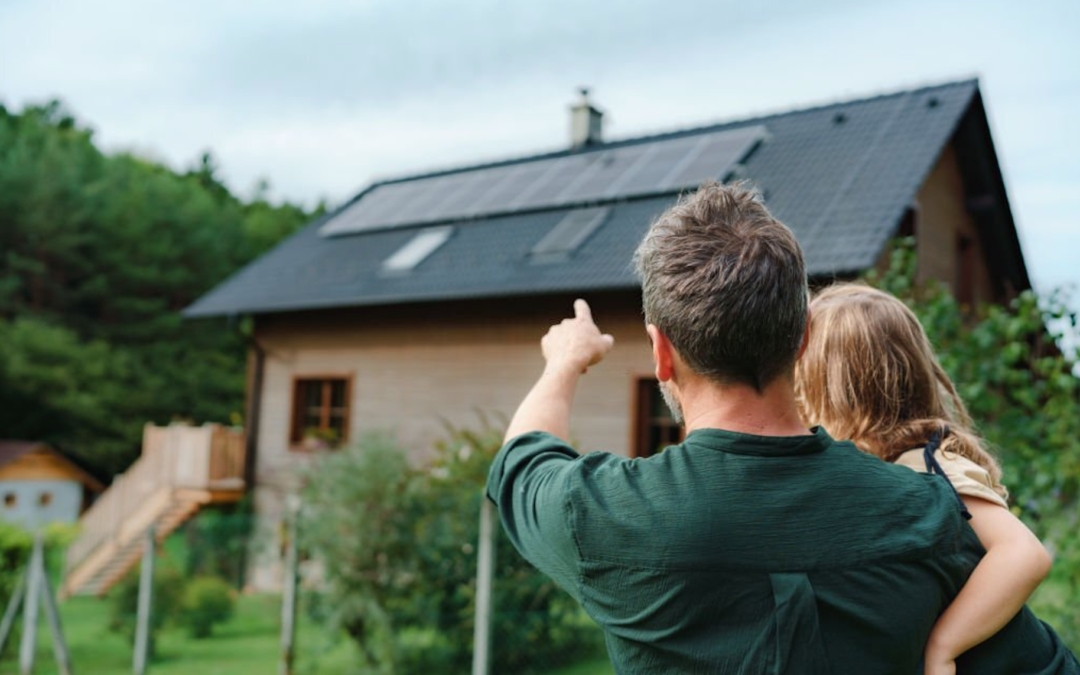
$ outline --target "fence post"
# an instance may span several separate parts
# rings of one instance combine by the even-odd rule
[[[41,533],[39,531],[35,536],[33,549],[28,569],[23,618],[23,631],[20,652],[20,675],[30,675],[33,671],[36,641],[36,635],[41,594],[41,586],[44,581],[43,546]]]
[[[298,498],[291,494],[286,501],[286,524],[285,535],[287,539],[285,557],[285,575],[282,602],[281,645],[281,659],[279,665],[279,675],[292,675],[295,656],[296,616],[298,600],[298,546],[299,514],[300,506]]]
[[[44,566],[44,558],[42,555],[40,573],[45,580],[42,587],[46,615],[52,635],[54,654],[60,675],[72,675],[72,667],[70,655],[63,632],[55,597]]]
[[[1,658],[12,629],[19,610],[23,601],[27,575],[26,571],[20,578],[10,598],[2,619],[0,622],[0,656]]]
[[[472,675],[488,675],[490,668],[491,638],[490,640],[493,599],[493,581],[495,561],[495,546],[494,507],[485,495],[481,500],[478,549],[476,590],[474,620],[474,643]]]
[[[151,633],[154,560],[155,556],[155,528],[152,524],[146,531],[140,576],[137,611],[137,619],[135,639],[135,647],[133,659],[133,671],[135,675],[144,675],[146,671],[152,639]]]

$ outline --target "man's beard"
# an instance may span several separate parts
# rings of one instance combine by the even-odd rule
[[[663,399],[670,411],[675,422],[681,426],[683,423],[683,411],[680,403],[675,396],[667,382],[659,382],[659,389]]]

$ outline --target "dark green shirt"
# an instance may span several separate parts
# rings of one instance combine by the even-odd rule
[[[822,429],[801,437],[761,437],[711,429],[692,432],[685,442],[649,459],[630,459],[607,453],[580,454],[551,434],[533,432],[514,438],[497,454],[486,488],[512,541],[522,555],[576,598],[605,632],[609,654],[618,673],[788,674],[818,673],[862,675],[919,673],[923,646],[937,616],[954,597],[984,552],[958,512],[957,501],[945,480],[888,464],[833,439]],[[1054,634],[1025,611],[1007,627],[996,651],[987,643],[961,664],[961,673],[1073,673],[1071,659]]]

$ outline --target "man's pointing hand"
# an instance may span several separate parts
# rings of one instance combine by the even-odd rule
[[[614,344],[614,338],[609,334],[602,334],[594,322],[590,308],[585,300],[579,299],[574,302],[575,317],[566,319],[559,324],[552,326],[541,341],[542,350],[549,370],[564,370],[583,373],[591,366],[601,361]]]

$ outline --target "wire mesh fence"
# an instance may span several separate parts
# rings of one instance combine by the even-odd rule
[[[368,598],[335,596],[332,585],[324,585],[326,570],[315,557],[301,568],[300,604],[308,619],[339,623],[356,650],[352,673],[391,672],[402,675],[437,673],[548,675],[583,672],[593,675],[609,674],[601,631],[572,597],[522,559],[494,518],[490,504],[474,502],[478,509],[471,514],[461,513],[459,517],[475,519],[478,512],[487,509],[488,527],[478,527],[472,540],[460,547],[462,567],[454,565],[445,578],[398,578],[403,584],[426,588],[426,596],[386,594]],[[295,672],[337,672],[318,669],[318,662],[310,659]],[[573,668],[589,663],[593,668],[582,672]],[[409,526],[413,532],[424,527],[416,521]],[[351,602],[360,602],[360,608],[344,608]],[[296,649],[307,651],[302,638]],[[359,619],[348,612],[358,609]],[[440,565],[431,565],[428,570],[438,570]]]
[[[402,464],[381,473],[373,468],[403,454],[395,447],[382,454],[370,443],[355,452],[345,450],[322,458],[319,471],[332,478],[300,493],[302,515],[295,524],[283,516],[288,509],[261,510],[248,501],[201,510],[153,548],[156,563],[151,575],[153,598],[146,672],[169,674],[209,657],[237,675],[277,670],[284,655],[292,656],[291,675],[340,675],[434,673],[553,675],[608,674],[601,632],[569,595],[523,560],[507,539],[481,489],[492,452],[463,453],[458,445],[441,462],[415,469]],[[135,564],[99,597],[76,595],[60,605],[60,613],[70,638],[75,671],[84,674],[131,672],[140,592],[140,566]],[[293,631],[283,631],[283,580],[289,577],[291,545],[299,544],[295,567],[299,581]],[[39,645],[39,675],[55,673],[47,642]],[[53,564],[54,586],[62,586],[62,563]],[[0,672],[14,663],[9,649]],[[483,510],[489,515],[486,527],[480,521]],[[64,546],[51,549],[60,558]],[[292,649],[281,640],[292,636]]]

